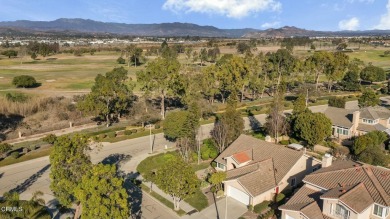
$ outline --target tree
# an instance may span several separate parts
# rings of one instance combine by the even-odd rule
[[[340,84],[340,85],[344,87],[344,90],[351,91],[356,91],[360,90],[360,83],[359,78],[360,80],[359,72],[353,71],[348,71],[345,75]]]
[[[379,131],[373,131],[358,137],[354,141],[352,147],[352,151],[354,155],[356,155],[359,160],[366,163],[374,165],[378,165],[386,167],[390,162],[390,157],[385,153],[381,147],[388,138],[387,134],[383,132]]]
[[[4,155],[12,149],[12,146],[10,144],[6,143],[0,143],[0,157],[4,156]]]
[[[78,103],[78,108],[85,113],[105,119],[107,127],[111,124],[114,116],[120,117],[130,106],[132,102],[132,88],[125,83],[127,79],[127,71],[122,67],[118,68],[114,68],[112,71],[108,72],[104,75],[98,74],[95,79],[95,83],[91,89],[91,92],[86,96],[84,100]]]
[[[360,74],[361,79],[367,81],[372,82],[378,82],[385,81],[386,79],[386,73],[383,68],[378,67],[371,65],[370,65],[362,69],[362,70]]]
[[[36,53],[33,52],[31,55],[31,59],[35,60],[37,57]]]
[[[129,59],[128,64],[130,68],[130,62],[134,63],[134,67],[135,67],[140,63],[140,59],[142,55],[143,51],[142,49],[137,47],[136,45],[132,44],[128,46],[127,46],[125,50],[126,51],[126,55]]]
[[[211,135],[216,144],[217,144],[219,153],[220,153],[223,151],[224,151],[228,144],[227,142],[228,130],[229,128],[227,124],[219,120],[215,122],[213,130],[211,131]]]
[[[315,77],[316,90],[318,90],[318,87],[320,75],[324,73],[328,65],[330,64],[331,60],[331,53],[330,53],[326,51],[318,51],[320,52],[315,52],[312,56],[308,57],[305,61],[305,66],[308,71],[314,73]]]
[[[199,58],[201,62],[201,66],[203,66],[203,62],[207,61],[208,57],[208,53],[206,48],[202,48],[200,51]]]
[[[163,130],[164,134],[168,139],[175,140],[185,135],[184,131],[184,127],[188,116],[189,115],[188,111],[179,111],[175,112],[172,112],[168,114],[163,122]]]
[[[346,49],[348,46],[346,43],[339,43],[341,44],[337,45],[336,50],[342,51]]]
[[[237,44],[237,52],[241,54],[243,54],[249,51],[250,51],[251,47],[246,43],[245,42],[241,42]]]
[[[274,80],[276,79],[277,80],[276,87],[274,90],[279,90],[279,86],[282,80],[282,77],[288,76],[293,70],[295,66],[296,60],[287,49],[280,49],[276,51],[278,52],[272,53],[267,53],[266,55],[268,63],[270,68],[268,69],[270,76],[270,78]]]
[[[383,150],[378,147],[377,147],[370,145],[369,145],[366,150],[363,151],[358,157],[359,160],[365,163],[371,164],[372,165],[379,166],[388,167],[388,166],[390,162],[390,158]]]
[[[222,185],[223,181],[225,181],[227,174],[226,176],[226,172],[214,172],[216,173],[212,173],[209,177],[208,180],[211,184],[212,185],[215,192],[218,191],[222,190]]]
[[[76,134],[77,135],[70,136],[66,135],[58,137],[57,141],[56,141],[50,154],[50,159],[51,169],[50,178],[51,180],[50,187],[60,204],[64,206],[69,206],[73,203],[77,202],[77,198],[75,196],[75,189],[81,182],[82,177],[88,172],[92,165],[89,157],[86,153],[89,147],[88,143],[89,139],[86,135],[82,135]]]
[[[337,52],[332,54],[330,63],[326,66],[325,71],[326,76],[328,80],[328,91],[330,92],[332,88],[332,85],[333,81],[337,81],[342,79],[344,76],[346,71],[349,64],[349,56],[342,52]]]
[[[37,82],[34,77],[27,75],[21,75],[13,78],[12,83],[12,84],[16,86],[16,87],[29,88],[33,87],[37,85]]]
[[[305,104],[307,104],[306,100],[307,102],[306,96],[302,94],[300,94],[294,102],[293,107],[293,112],[291,112],[295,115],[297,115],[303,112],[307,109],[307,105]]]
[[[180,210],[180,201],[190,196],[196,192],[199,186],[199,181],[190,165],[185,163],[182,159],[178,158],[176,159],[172,159],[162,165],[156,172],[156,185],[163,191],[172,197],[175,211]]]
[[[371,106],[375,106],[379,104],[380,102],[379,95],[377,95],[374,91],[370,89],[366,89],[366,91],[365,89],[360,97],[359,96],[358,103],[359,107],[362,108]]]
[[[330,97],[328,101],[328,105],[332,107],[343,108],[345,108],[346,100],[344,97]]]
[[[153,92],[153,91],[157,92],[161,99],[160,105],[161,109],[161,113],[162,119],[165,119],[165,99],[169,92],[174,93],[175,91],[172,85],[174,81],[178,76],[180,68],[180,64],[176,58],[160,58],[160,57],[155,60],[149,62],[145,69],[136,73],[137,77],[137,81],[141,84],[141,89],[147,92]]]
[[[110,165],[96,164],[82,178],[80,184],[75,189],[75,197],[79,200],[82,207],[82,218],[99,218],[103,219],[120,218],[129,218],[129,210],[128,195],[124,186],[124,182],[123,178],[117,176],[115,165]]]
[[[15,57],[18,55],[18,51],[12,50],[5,50],[7,51],[3,51],[1,54],[5,56],[8,56],[8,58]]]
[[[332,127],[332,123],[330,119],[326,117],[323,113],[313,113],[308,110],[303,113],[299,114],[296,119],[295,124],[293,128],[296,136],[307,142],[308,146],[313,146],[323,141],[327,137],[331,136]]]
[[[283,95],[279,92],[277,92],[271,105],[266,120],[265,126],[267,130],[268,133],[275,139],[275,143],[277,143],[280,136],[288,133],[289,127],[288,123],[285,116],[283,114]]]
[[[212,132],[211,130],[211,135],[218,147],[219,152],[221,152],[231,143],[235,140],[242,134],[244,127],[244,121],[241,116],[240,112],[236,110],[237,102],[235,93],[229,97],[227,107],[225,113],[221,114],[215,123]]]

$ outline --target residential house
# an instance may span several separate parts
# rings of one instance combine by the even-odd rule
[[[389,214],[390,198],[390,169],[345,160],[337,161],[331,164],[331,156],[324,157],[328,166],[306,176],[302,181],[306,184],[299,189],[287,203],[279,207],[282,212],[282,219],[381,219],[390,218]]]
[[[225,194],[247,205],[255,205],[267,200],[273,200],[276,194],[286,189],[296,187],[308,173],[310,173],[319,168],[321,161],[315,159],[305,153],[305,150],[294,150],[290,148],[261,140],[247,135],[242,135],[234,142],[215,159],[217,171],[227,171],[227,178],[224,182]]]
[[[390,124],[390,110],[384,107],[378,106],[374,107],[368,107],[356,110],[337,108],[333,107],[329,107],[325,110],[324,114],[332,121],[332,136],[342,139],[347,139],[355,136],[359,136],[375,130],[389,132]]]

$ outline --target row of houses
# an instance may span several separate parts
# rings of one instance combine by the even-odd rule
[[[308,155],[305,150],[296,150],[245,135],[242,135],[215,159],[217,171],[226,171],[227,177],[224,182],[225,194],[230,197],[246,205],[254,205],[274,199],[278,193],[288,190],[296,190],[298,186],[303,184],[287,202],[278,208],[282,211],[282,219],[382,219],[389,218],[390,204],[390,169],[347,160],[341,160],[333,161],[333,157],[327,154],[320,160]]]
[[[390,169],[348,160],[335,160],[331,155],[327,154],[320,160],[308,155],[304,148],[291,148],[261,140],[247,135],[242,135],[215,159],[217,171],[226,171],[227,175],[224,185],[226,195],[246,205],[255,205],[267,201],[274,200],[278,193],[288,190],[297,190],[288,202],[278,208],[282,211],[282,219],[381,219],[390,218]],[[378,106],[358,109],[344,109],[332,107],[327,108],[324,113],[332,122],[332,136],[341,139],[348,139],[355,136],[359,136],[375,130],[387,132],[390,136],[390,110],[384,107]],[[298,185],[302,187],[297,191]]]

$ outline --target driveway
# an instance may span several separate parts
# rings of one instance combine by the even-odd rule
[[[225,197],[218,201],[214,204],[208,207],[202,211],[191,215],[187,215],[181,218],[184,219],[236,219],[243,215],[247,210],[247,206],[229,197]],[[227,207],[227,213],[226,210],[226,205]],[[224,216],[227,215],[226,217]]]

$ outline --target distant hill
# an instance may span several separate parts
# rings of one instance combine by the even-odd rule
[[[172,23],[150,24],[136,24],[114,23],[108,23],[85,19],[68,19],[63,18],[52,21],[33,21],[23,20],[4,22],[0,22],[0,27],[9,27],[27,29],[38,31],[73,31],[93,33],[106,33],[139,36],[185,36],[218,37],[241,37],[247,33],[257,31],[254,29],[221,29],[211,26],[204,26],[188,23]]]
[[[211,26],[202,26],[195,24],[174,22],[176,23],[144,24],[132,24],[105,22],[101,22],[88,19],[72,19],[62,18],[52,21],[32,21],[24,20],[0,22],[0,34],[8,33],[29,34],[29,33],[40,34],[47,33],[52,35],[61,34],[75,34],[79,33],[113,34],[139,36],[188,36],[215,37],[221,37],[236,38],[240,37],[249,38],[279,37],[306,36],[310,37],[321,36],[362,36],[385,35],[390,34],[390,30],[351,31],[339,31],[335,32],[327,31],[316,31],[308,30],[287,26],[277,29],[258,30],[249,28],[239,29],[221,29]]]
[[[256,38],[279,37],[283,38],[287,37],[325,37],[348,36],[367,36],[386,35],[390,35],[390,30],[379,30],[357,31],[317,31],[302,29],[292,26],[285,26],[281,28],[276,29],[271,28],[266,30],[250,32],[243,35],[244,38]]]

